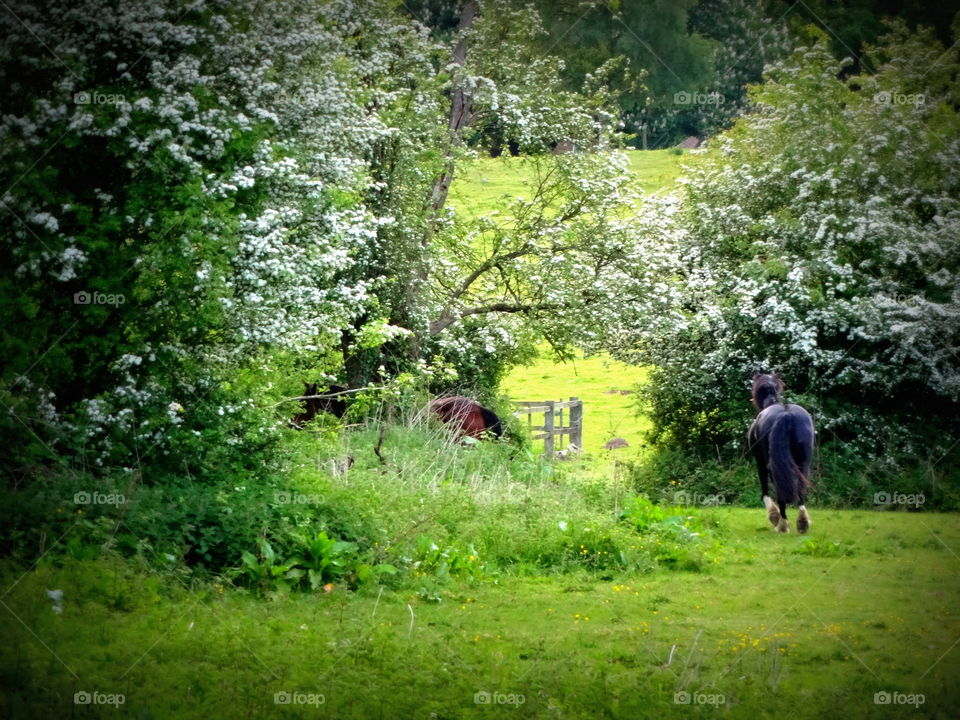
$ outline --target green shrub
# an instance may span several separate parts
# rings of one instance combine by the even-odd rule
[[[903,22],[894,22],[878,47],[866,47],[868,74],[846,78],[843,63],[832,58],[826,33],[811,29],[809,42],[767,69],[763,83],[750,89],[753,106],[731,129],[712,139],[708,151],[689,167],[688,177],[673,197],[646,200],[638,213],[635,255],[623,271],[633,274],[637,289],[611,326],[607,347],[620,358],[654,367],[641,393],[657,447],[679,450],[684,477],[659,463],[649,490],[662,493],[664,477],[686,482],[704,466],[697,483],[729,484],[723,471],[736,466],[753,413],[748,400],[751,375],[776,370],[786,382],[786,401],[800,403],[815,416],[825,474],[816,494],[827,502],[864,504],[871,490],[915,484],[926,470],[939,475],[935,490],[944,502],[960,489],[960,476],[937,459],[949,453],[960,433],[960,374],[955,349],[960,343],[960,260],[955,239],[960,229],[960,176],[957,172],[960,130],[957,85],[949,80],[960,66],[956,49],[945,49],[927,28],[911,33]],[[878,102],[878,97],[926,98],[912,104]],[[937,75],[910,72],[937,59]],[[743,489],[732,469],[734,489]]]
[[[693,510],[675,507],[654,505],[647,497],[641,495],[633,498],[626,504],[620,518],[644,538],[641,548],[651,556],[658,566],[676,570],[701,571],[707,568],[710,562],[718,559],[716,552],[721,545],[714,535],[714,523]]]
[[[395,574],[398,570],[390,564],[372,564],[367,561],[369,553],[361,554],[356,543],[340,541],[322,531],[311,537],[297,536],[298,543],[294,548],[300,552],[282,561],[268,540],[261,539],[259,557],[245,550],[242,554],[241,576],[261,592],[285,593],[298,589],[315,591],[322,588],[329,590],[334,583],[342,581],[354,588],[363,583],[374,582],[381,576]]]

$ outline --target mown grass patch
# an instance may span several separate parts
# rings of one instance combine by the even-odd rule
[[[590,718],[683,717],[894,717],[908,712],[927,717],[954,717],[960,707],[957,603],[956,558],[948,548],[960,547],[960,519],[953,515],[814,510],[811,537],[856,548],[854,556],[819,557],[794,552],[808,539],[772,533],[760,509],[717,508],[706,511],[723,534],[724,554],[707,573],[619,573],[605,580],[592,573],[452,581],[427,596],[413,586],[282,596],[269,603],[248,592],[212,581],[190,589],[117,560],[44,559],[34,570],[4,564],[0,661],[5,689],[0,709],[5,717],[409,717],[480,718],[493,716]],[[122,707],[74,705],[75,692],[125,696]],[[53,612],[48,589],[63,590],[63,613]],[[895,701],[924,696],[919,709]]]

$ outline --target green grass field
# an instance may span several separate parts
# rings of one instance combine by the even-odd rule
[[[583,357],[564,363],[557,363],[546,353],[530,365],[514,368],[501,385],[501,390],[512,400],[563,400],[577,396],[584,404],[583,429],[583,451],[599,459],[611,457],[635,457],[640,450],[644,432],[649,429],[648,423],[637,414],[635,388],[646,376],[646,369],[624,364],[604,356]],[[604,443],[615,437],[621,437],[629,442],[629,447],[611,451],[603,450]],[[535,424],[542,424],[542,416],[532,418]]]
[[[25,573],[7,564],[2,571],[3,718],[90,717],[185,718],[235,717],[398,718],[685,718],[956,717],[960,709],[959,588],[955,580],[960,564],[960,518],[954,515],[814,510],[810,536],[779,536],[768,527],[761,508],[702,510],[714,521],[721,544],[711,567],[702,573],[661,571],[636,575],[565,574],[542,577],[498,576],[481,581],[451,583],[435,596],[411,589],[292,596],[269,602],[216,583],[185,590],[172,580],[135,571],[125,562],[67,560]],[[45,590],[63,590],[63,613],[55,614]],[[123,706],[74,704],[76,692],[103,704],[124,696]]]
[[[478,158],[455,179],[450,191],[449,202],[458,211],[473,215],[491,211],[504,202],[517,197],[530,197],[528,161],[521,157]],[[656,192],[671,187],[681,173],[681,163],[689,159],[689,154],[667,150],[642,151],[632,150],[627,151],[631,172],[638,188],[644,193]]]

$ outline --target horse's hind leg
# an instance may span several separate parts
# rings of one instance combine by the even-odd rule
[[[786,501],[778,501],[779,509],[779,520],[776,526],[777,533],[785,533],[789,532],[789,524],[787,520],[786,509]]]
[[[805,436],[798,442],[795,458],[800,475],[798,486],[798,506],[797,531],[802,534],[807,532],[811,523],[805,504],[805,498],[809,484],[814,441],[814,434],[811,420],[809,427]]]
[[[802,534],[807,532],[811,523],[809,517],[805,504],[805,490],[801,488],[798,501],[799,505],[798,510],[798,515],[796,523],[797,531]]]
[[[768,519],[775,528],[780,520],[779,512],[775,503],[770,496],[769,483],[769,458],[764,439],[759,434],[754,423],[748,434],[748,439],[756,461],[761,489],[762,500],[767,512]]]
[[[776,502],[767,495],[763,495],[763,501],[766,507],[768,519],[772,525],[776,528],[781,519],[781,516]]]
[[[799,533],[803,534],[807,532],[811,523],[809,517],[807,510],[804,505],[800,505],[798,512],[797,525],[797,529]]]

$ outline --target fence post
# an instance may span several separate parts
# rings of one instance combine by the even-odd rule
[[[552,459],[554,455],[554,418],[555,412],[554,405],[554,401],[546,401],[547,410],[544,414],[544,454],[547,459]]]
[[[583,407],[581,402],[578,397],[570,397],[571,404],[570,413],[570,424],[571,426],[570,443],[576,445],[578,451],[582,452],[583,448],[582,441],[582,419]]]
[[[564,421],[564,410],[563,401],[561,399],[559,411],[558,424],[555,424],[555,429],[558,429],[558,437],[561,451],[569,441],[569,439],[565,440],[564,437],[563,432],[565,428]]]

